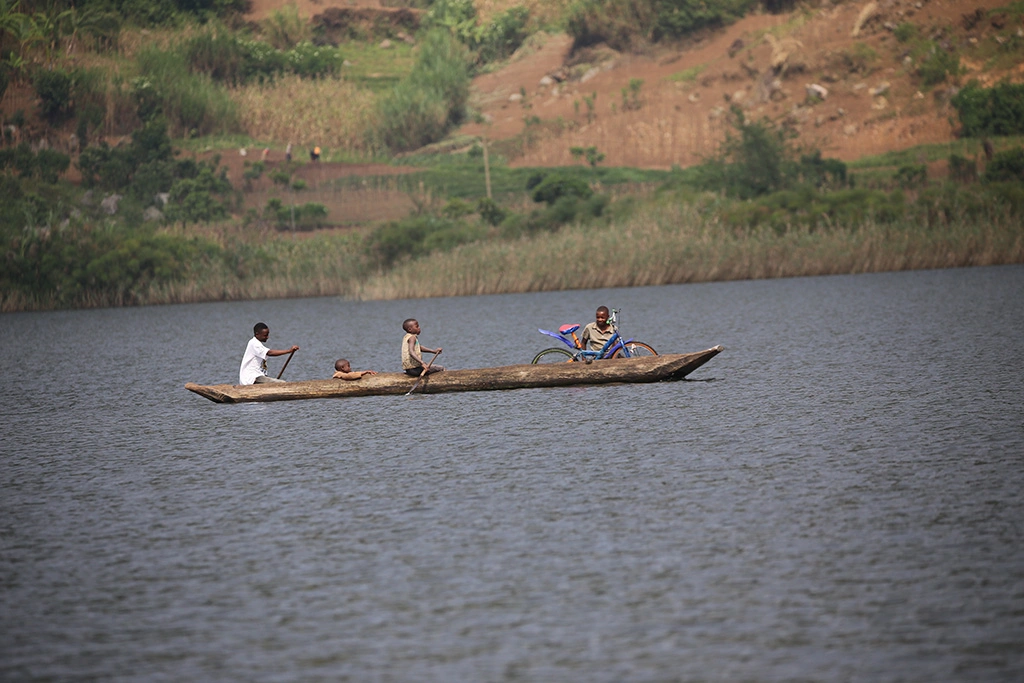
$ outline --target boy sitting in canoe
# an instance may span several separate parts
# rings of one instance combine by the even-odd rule
[[[350,363],[347,359],[338,359],[335,364],[335,372],[331,378],[349,380],[358,380],[367,375],[372,375],[377,374],[374,370],[352,371]]]
[[[277,378],[268,376],[267,371],[266,358],[291,354],[298,350],[300,346],[294,345],[289,349],[270,349],[265,345],[270,335],[269,327],[264,322],[259,322],[254,325],[254,337],[250,339],[245,351],[240,365],[239,380],[239,385],[249,385],[263,383],[278,383],[284,381]]]
[[[434,350],[425,347],[421,347],[418,336],[421,331],[418,320],[410,318],[403,322],[403,329],[406,333],[403,338],[402,345],[402,366],[407,375],[418,377],[425,373],[430,374],[444,370],[443,366],[433,365],[433,360],[425,365],[422,358],[422,352],[431,353],[435,355],[441,354],[442,348]]]
[[[591,351],[600,351],[615,332],[612,327],[608,322],[610,314],[609,308],[605,306],[601,306],[596,309],[595,321],[587,324],[584,328],[581,337],[585,349]]]

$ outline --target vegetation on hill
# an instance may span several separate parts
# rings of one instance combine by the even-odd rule
[[[0,310],[14,310],[294,295],[409,296],[623,285],[880,269],[1024,261],[1024,151],[1024,85],[967,83],[951,100],[963,137],[986,138],[984,161],[961,146],[917,150],[909,156],[845,164],[797,143],[787,122],[751,117],[737,106],[728,114],[731,127],[717,153],[697,166],[665,172],[603,167],[604,154],[596,146],[573,148],[578,165],[557,169],[512,169],[500,154],[466,140],[458,156],[424,153],[404,160],[420,169],[393,182],[415,206],[410,216],[342,233],[316,232],[333,222],[325,205],[304,201],[299,158],[273,164],[247,159],[241,177],[230,177],[221,155],[181,155],[184,144],[200,150],[216,139],[255,149],[270,141],[323,145],[322,158],[385,159],[438,142],[467,117],[470,76],[511,55],[537,23],[521,5],[480,16],[470,0],[436,0],[417,16],[413,35],[407,23],[382,23],[355,32],[374,41],[333,41],[325,23],[313,25],[284,10],[255,26],[241,20],[238,0],[70,1],[0,0],[0,101],[27,103],[31,108],[4,106],[0,150]],[[688,0],[578,0],[562,18],[579,46],[597,41],[629,47],[723,25],[759,5],[751,0],[707,4]],[[937,54],[933,41],[902,25],[893,30],[924,82],[958,75],[959,62]],[[243,210],[246,186],[269,178],[273,192],[260,208]],[[939,156],[949,170],[948,178],[933,178],[923,158]],[[640,81],[621,105],[639,108]]]

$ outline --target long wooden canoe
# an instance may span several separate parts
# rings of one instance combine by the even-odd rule
[[[618,383],[646,383],[681,379],[722,351],[721,345],[703,351],[686,354],[670,354],[636,358],[598,361],[588,363],[528,364],[464,370],[449,370],[427,375],[416,389],[416,393],[427,394],[460,391],[476,391]],[[406,394],[417,380],[403,373],[381,373],[366,376],[359,380],[323,379],[259,385],[203,385],[188,383],[185,388],[218,403],[233,403],[400,394]]]

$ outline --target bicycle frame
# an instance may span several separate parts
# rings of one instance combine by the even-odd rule
[[[542,333],[557,339],[574,351],[574,360],[588,362],[595,360],[610,358],[621,348],[624,357],[631,357],[627,345],[635,340],[631,338],[623,341],[618,329],[617,322],[618,309],[613,309],[609,318],[609,323],[612,327],[614,333],[599,351],[585,350],[581,341],[575,333],[579,328],[579,324],[567,324],[560,327],[558,333],[542,329],[537,330]]]

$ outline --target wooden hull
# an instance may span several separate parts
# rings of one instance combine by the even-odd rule
[[[697,353],[660,355],[638,358],[598,361],[591,363],[528,364],[476,369],[450,370],[427,375],[416,389],[416,395],[458,391],[477,391],[618,383],[645,383],[681,379],[722,351],[723,347],[717,346]],[[189,382],[184,388],[219,403],[262,402],[271,401],[380,395],[403,395],[412,388],[417,379],[402,373],[381,373],[353,381],[334,379],[298,381],[278,384],[242,385],[201,385]]]

